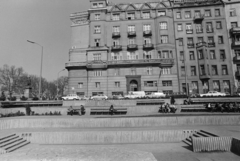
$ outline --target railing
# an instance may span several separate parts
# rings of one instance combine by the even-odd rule
[[[120,45],[113,45],[111,49],[114,50],[122,50],[122,46]]]
[[[143,30],[143,35],[146,36],[151,36],[152,35],[152,31],[150,30],[145,30],[144,32]]]
[[[233,62],[236,64],[239,64],[240,62],[240,56],[236,56],[233,58]]]
[[[230,32],[233,34],[240,34],[240,27],[234,27],[230,29]]]
[[[240,45],[240,41],[233,41],[232,43],[232,47],[239,47]]]
[[[128,36],[136,36],[136,31],[128,31]]]
[[[206,28],[206,32],[209,33],[213,33],[214,31],[214,29],[212,28]]]
[[[186,33],[188,34],[192,34],[193,33],[193,29],[186,29]]]
[[[120,37],[120,32],[113,32],[112,35],[112,37]]]
[[[199,20],[203,20],[204,19],[204,15],[202,14],[198,14],[194,16],[194,20],[196,21]]]
[[[130,49],[137,49],[138,47],[138,45],[136,44],[131,44],[127,45],[127,48]]]
[[[169,64],[173,65],[174,63],[174,59],[142,59],[138,60],[122,60],[112,61],[108,61],[108,65],[121,64],[145,64],[143,63],[150,64],[148,63],[156,64],[160,64],[158,63],[165,64]]]
[[[154,47],[152,43],[146,43],[148,44],[143,44],[143,48],[146,49],[150,49],[154,48]]]
[[[189,48],[194,48],[195,44],[194,46],[194,43],[188,43],[187,46]]]
[[[215,47],[215,43],[213,42],[209,43],[208,42],[208,47]]]
[[[237,76],[235,77],[240,77],[240,70],[237,70],[235,74]]]
[[[207,43],[205,42],[200,42],[196,43],[196,45],[197,49],[198,47],[207,46]]]
[[[196,28],[196,33],[203,33],[203,28],[198,28],[197,30]]]

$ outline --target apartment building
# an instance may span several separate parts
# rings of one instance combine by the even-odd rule
[[[120,4],[111,4],[104,0],[90,0],[90,9],[85,12],[80,12],[71,14],[70,18],[72,22],[72,46],[69,52],[69,62],[65,64],[69,74],[69,93],[76,93],[80,95],[92,96],[98,94],[104,94],[110,96],[118,94],[124,95],[130,91],[144,91],[147,93],[162,91],[166,93],[179,92],[178,74],[176,62],[177,57],[175,47],[176,40],[174,35],[173,14],[170,2],[166,0],[162,1],[138,3]]]
[[[211,90],[232,93],[234,88],[234,82],[232,66],[232,57],[230,53],[230,48],[228,36],[228,30],[226,22],[226,18],[223,1],[218,0],[174,0],[173,3],[174,24],[176,41],[177,59],[179,82],[180,89],[185,92],[188,88],[190,93],[205,93]]]

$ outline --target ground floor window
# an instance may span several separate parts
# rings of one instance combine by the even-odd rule
[[[192,84],[192,93],[199,93],[198,82],[197,81],[193,81]]]
[[[163,90],[163,93],[169,95],[173,94],[173,91],[171,90]]]
[[[220,92],[221,91],[220,88],[220,81],[218,80],[214,80],[213,83],[213,90],[216,91]]]
[[[165,86],[172,86],[172,81],[170,80],[165,80],[167,81],[162,81],[162,85]]]
[[[202,83],[203,87],[203,93],[208,93],[209,89],[209,85],[208,81],[203,81],[203,85]]]
[[[80,97],[85,95],[85,93],[83,92],[76,92],[77,95],[80,96]]]
[[[104,93],[102,92],[92,92],[92,96],[98,95],[102,95]]]
[[[116,92],[112,92],[112,96],[116,95],[120,95],[123,96],[123,92],[121,91],[114,91]]]
[[[157,81],[144,81],[144,86],[147,87],[157,87]]]
[[[231,92],[230,89],[230,81],[228,80],[224,80],[223,82],[223,86],[224,92],[226,92],[230,93]]]

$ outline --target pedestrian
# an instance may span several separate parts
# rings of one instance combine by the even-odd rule
[[[68,110],[68,112],[72,117],[73,113],[73,107],[71,105]]]
[[[80,108],[81,114],[81,115],[85,115],[85,109],[83,105],[81,105],[81,110]]]
[[[175,104],[175,99],[173,95],[170,97],[170,101],[171,105]]]
[[[109,109],[110,116],[111,115],[113,115],[115,110],[112,104]]]

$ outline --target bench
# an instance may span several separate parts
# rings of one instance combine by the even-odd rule
[[[165,101],[164,100],[154,99],[156,100],[152,99],[150,100],[146,99],[144,100],[138,100],[136,101],[136,105],[159,105],[164,104]]]
[[[73,111],[72,115],[81,115],[81,109],[73,109]],[[71,115],[70,110],[69,112],[68,110],[67,115]]]
[[[181,105],[181,112],[204,112],[209,111],[204,107],[206,106],[202,104],[196,105],[197,104],[193,104],[189,105]]]
[[[99,109],[91,109],[90,114],[91,115],[110,115],[110,113],[109,109],[104,108],[106,109],[101,109],[97,108]],[[127,108],[118,108],[114,109],[115,111],[114,110],[114,115],[120,115],[127,114]]]

